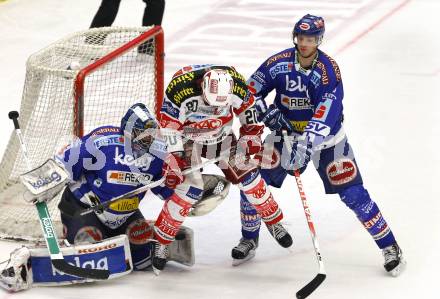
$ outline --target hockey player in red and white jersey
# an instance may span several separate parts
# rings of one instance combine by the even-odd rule
[[[230,182],[237,185],[257,211],[273,236],[282,247],[289,247],[292,243],[292,238],[280,223],[283,215],[266,184],[261,178],[258,167],[251,163],[249,156],[256,153],[260,150],[263,126],[257,124],[255,116],[253,96],[248,92],[245,78],[232,67],[212,65],[192,65],[183,68],[176,73],[167,87],[160,115],[160,124],[162,128],[162,134],[166,137],[169,155],[165,162],[163,171],[167,186],[175,189],[174,194],[167,199],[155,224],[154,232],[157,242],[153,259],[153,267],[157,273],[165,267],[167,252],[167,244],[173,241],[190,208],[201,198],[203,190],[201,171],[197,171],[185,176],[181,173],[184,170],[201,164],[201,157],[212,159],[227,155],[218,165]],[[238,142],[232,131],[234,115],[241,119],[240,138]]]

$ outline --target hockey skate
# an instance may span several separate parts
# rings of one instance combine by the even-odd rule
[[[399,276],[404,269],[406,265],[406,261],[403,259],[402,252],[400,248],[397,243],[395,243],[381,250],[385,260],[384,264],[384,267],[387,272],[394,277],[395,277]]]
[[[156,240],[154,243],[154,249],[152,261],[152,266],[153,272],[157,275],[161,274],[160,273],[164,268],[167,262],[167,259],[169,255],[169,250],[168,245],[164,245],[160,243]]]
[[[293,242],[292,238],[288,232],[282,225],[281,223],[277,223],[273,225],[270,225],[266,224],[267,227],[270,233],[275,239],[283,248],[287,248],[291,246]]]
[[[23,247],[15,249],[11,254],[10,258],[7,262],[6,266],[1,270],[0,275],[0,286],[11,292],[16,292],[22,290],[28,289],[32,284],[32,274],[30,274],[30,261],[29,263],[30,254],[29,249],[23,246]]]
[[[237,266],[251,259],[255,256],[257,247],[258,247],[258,238],[254,239],[249,239],[241,238],[239,244],[232,249],[231,255],[233,259],[232,265]]]

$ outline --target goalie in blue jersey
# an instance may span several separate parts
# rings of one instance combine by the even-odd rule
[[[343,128],[343,86],[341,74],[337,62],[318,48],[322,41],[325,29],[323,18],[307,14],[295,24],[292,34],[294,46],[271,56],[253,73],[248,81],[249,88],[256,98],[256,107],[258,114],[258,120],[263,122],[272,131],[264,143],[264,150],[260,158],[262,162],[261,175],[268,184],[280,188],[287,174],[292,175],[294,170],[304,171],[309,161],[313,161],[328,194],[338,194],[343,202],[352,210],[382,251],[385,260],[384,264],[385,270],[394,276],[399,274],[404,264],[402,253],[391,230],[378,207],[364,187],[361,175],[352,150]],[[246,261],[254,256],[257,247],[260,224],[260,217],[242,194],[241,208],[242,222],[242,240],[232,251],[232,256],[237,263]],[[268,105],[265,99],[273,89],[276,93],[273,103]],[[287,131],[290,138],[285,138],[281,131]],[[283,150],[284,144],[288,144],[288,150]]]
[[[153,239],[153,221],[146,220],[139,209],[139,204],[146,192],[111,202],[108,207],[85,214],[80,212],[120,196],[161,179],[164,159],[168,153],[164,142],[160,137],[158,124],[143,103],[133,104],[122,119],[120,127],[104,126],[95,129],[85,136],[68,145],[56,155],[56,159],[63,167],[69,178],[58,205],[64,230],[65,245],[61,249],[66,261],[77,267],[109,270],[112,279],[129,273],[133,270],[143,270],[149,268],[153,251],[157,248]],[[22,247],[13,252],[10,259],[0,274],[0,286],[10,291],[17,291],[27,289],[32,286],[67,284],[90,281],[89,279],[67,275],[52,268],[47,247]],[[204,195],[198,204],[194,205],[190,214],[196,216],[208,213],[226,196],[229,184],[218,176],[206,174],[203,178]],[[193,233],[190,228],[182,226],[177,234],[176,240],[168,245],[166,259],[190,266],[194,265]],[[168,198],[174,191],[163,185],[149,189],[162,200]],[[56,195],[52,192],[49,196],[39,197],[38,201],[49,200]]]

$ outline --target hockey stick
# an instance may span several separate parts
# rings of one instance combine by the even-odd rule
[[[72,217],[77,217],[85,215],[94,212],[101,211],[107,208],[112,204],[122,199],[129,198],[133,196],[147,191],[150,189],[160,185],[165,181],[165,177],[163,177],[158,180],[152,182],[148,184],[111,199],[108,201],[98,204],[86,209],[77,211]],[[224,159],[229,156],[230,152],[229,151],[220,155],[214,159],[206,161],[202,163],[191,168],[187,169],[182,172],[182,175],[187,175],[196,171],[202,168],[211,163],[215,163],[220,161]]]
[[[295,178],[301,200],[308,225],[312,240],[316,257],[319,265],[319,270],[317,276],[313,279],[306,285],[295,294],[298,299],[302,299],[307,297],[319,287],[321,283],[325,280],[326,276],[324,265],[320,251],[314,224],[312,220],[310,208],[309,208],[301,179],[299,170],[295,170],[294,173]],[[289,151],[291,146],[288,142],[288,136],[286,131],[283,131],[284,145],[288,148],[285,148]]]
[[[35,203],[37,210],[40,223],[43,232],[47,247],[49,251],[52,264],[56,269],[66,274],[84,278],[97,279],[108,279],[110,272],[107,270],[103,270],[87,268],[82,268],[73,266],[65,261],[62,253],[59,247],[58,242],[52,220],[45,201]],[[8,115],[10,119],[14,122],[15,131],[20,143],[21,149],[29,171],[31,168],[26,147],[23,140],[18,120],[19,114],[17,111],[11,111]]]

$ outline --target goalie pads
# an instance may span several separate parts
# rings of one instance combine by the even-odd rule
[[[23,184],[28,190],[24,197],[26,201],[34,203],[48,201],[55,197],[60,191],[62,191],[66,181],[69,177],[69,174],[57,163],[53,159],[49,159],[40,166],[24,174],[20,175],[20,179]]]
[[[224,200],[227,195],[229,191],[230,186],[230,182],[225,179],[224,177],[219,175],[203,174],[204,190],[202,196],[202,198],[195,203],[189,213],[189,216],[200,216],[205,215],[212,211]]]
[[[15,292],[27,289],[33,286],[48,286],[72,284],[95,281],[92,279],[86,279],[64,274],[53,267],[46,247],[26,247],[24,246],[13,251],[10,258],[5,267],[0,273],[0,286],[11,292]],[[84,268],[101,269],[105,269],[110,271],[109,279],[116,278],[127,274],[131,272],[133,268],[128,239],[126,235],[121,235],[92,244],[78,245],[68,247],[60,247],[61,251],[66,261],[72,265]]]
[[[195,262],[194,239],[194,233],[192,229],[183,225],[182,225],[179,230],[176,236],[174,241],[168,245],[169,254],[167,258],[168,261],[172,261],[188,266],[193,266]],[[147,220],[148,224],[153,228],[155,221],[151,220]]]
[[[174,261],[181,264],[188,266],[193,266],[195,262],[194,243],[194,234],[192,229],[184,226],[181,226],[176,236],[174,241],[169,245],[169,254],[168,261]]]

